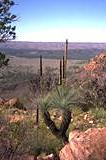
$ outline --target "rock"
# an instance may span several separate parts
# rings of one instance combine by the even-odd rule
[[[104,51],[104,52],[99,55],[98,55],[92,59],[90,60],[89,64],[85,65],[84,68],[86,71],[96,71],[94,70],[100,71],[98,70],[103,71],[104,66],[106,62],[106,51]]]
[[[75,160],[71,149],[69,144],[66,144],[68,145],[64,145],[66,146],[61,150],[59,155],[60,159],[61,160]]]
[[[25,120],[26,117],[23,115],[19,115],[13,114],[15,115],[10,115],[9,114],[8,119],[10,123],[17,122],[23,122],[21,121]]]
[[[19,98],[17,98],[15,97],[10,99],[3,104],[6,106],[19,108],[18,109],[26,110],[26,108],[22,105],[24,104],[20,103]]]
[[[105,160],[106,158],[106,128],[93,128],[88,130],[84,132],[79,132],[78,130],[74,131],[69,134],[69,144],[68,144],[61,150],[59,155],[60,159],[61,160],[94,160],[92,159],[99,160]]]
[[[4,104],[4,105],[9,106],[16,106],[17,105],[19,101],[18,98],[11,98],[13,99],[7,100]]]
[[[33,155],[29,155],[25,154],[27,155],[23,155],[16,158],[16,160],[37,160]]]
[[[37,157],[37,160],[54,160],[54,156],[55,155],[52,154],[48,155],[44,157]]]

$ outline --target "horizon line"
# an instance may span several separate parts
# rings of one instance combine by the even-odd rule
[[[67,41],[31,41],[27,40],[29,41],[25,40],[12,40],[10,41],[6,41],[9,42],[24,42],[37,43],[65,43]],[[106,42],[100,42],[96,41],[98,42],[94,41],[96,42],[85,41],[87,42],[83,41],[73,41],[75,42],[71,41],[73,42],[69,41],[67,42],[70,43],[92,43],[90,44],[95,43],[106,43]]]

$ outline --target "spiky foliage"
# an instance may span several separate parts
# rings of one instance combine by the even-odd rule
[[[66,136],[66,132],[69,126],[71,119],[71,113],[70,108],[71,104],[71,100],[73,96],[73,94],[70,94],[70,90],[67,87],[62,86],[58,87],[54,90],[48,95],[44,97],[41,99],[39,105],[40,103],[41,109],[45,123],[49,128],[54,135],[58,138],[62,139],[64,144],[65,143],[68,142],[68,137]],[[62,117],[62,121],[59,128],[56,127],[55,122],[51,119],[49,111],[48,111],[51,107],[54,108],[58,108],[58,109],[63,111]]]
[[[72,106],[74,102],[72,100],[74,99],[75,95],[74,90],[69,88],[65,86],[60,86],[56,87],[56,88],[52,93],[52,103],[53,107],[60,108],[58,109],[65,110],[70,108],[70,106]]]
[[[74,100],[75,95],[74,90],[69,90],[71,89],[65,86],[59,86],[57,87],[46,95],[47,96],[43,96],[38,99],[38,102],[41,107],[42,112],[44,110],[48,110],[50,108],[57,108],[61,110],[63,110],[70,109],[70,108],[74,103],[73,98]]]
[[[51,95],[49,94],[45,95],[47,96],[43,96],[38,99],[38,104],[40,107],[42,112],[44,112],[44,111],[49,109],[51,106]]]

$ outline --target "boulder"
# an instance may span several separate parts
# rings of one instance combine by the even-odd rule
[[[69,134],[69,144],[68,144],[61,150],[59,155],[60,159],[61,160],[95,160],[105,160],[106,158],[106,128],[93,128],[88,130],[84,132],[79,132],[78,130],[74,131]]]
[[[4,103],[4,105],[9,106],[17,106],[19,102],[19,99],[15,97],[13,98],[12,98],[8,100]]]
[[[20,99],[15,97],[13,98],[12,98],[8,100],[3,104],[6,106],[19,108],[18,109],[26,110],[26,109],[23,105],[19,100]]]
[[[37,160],[54,160],[54,156],[55,155],[52,154],[48,155],[44,157],[37,157]]]

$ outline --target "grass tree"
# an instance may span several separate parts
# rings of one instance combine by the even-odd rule
[[[65,145],[68,141],[68,138],[66,134],[68,128],[71,121],[71,110],[70,110],[72,103],[72,99],[74,95],[75,94],[71,93],[69,88],[62,86],[58,86],[57,88],[47,95],[39,100],[39,105],[40,103],[42,113],[44,120],[44,121],[47,126],[56,137],[62,140]],[[53,120],[52,120],[49,112],[50,108],[56,108],[62,111],[62,119],[61,123],[59,127],[58,128]]]

